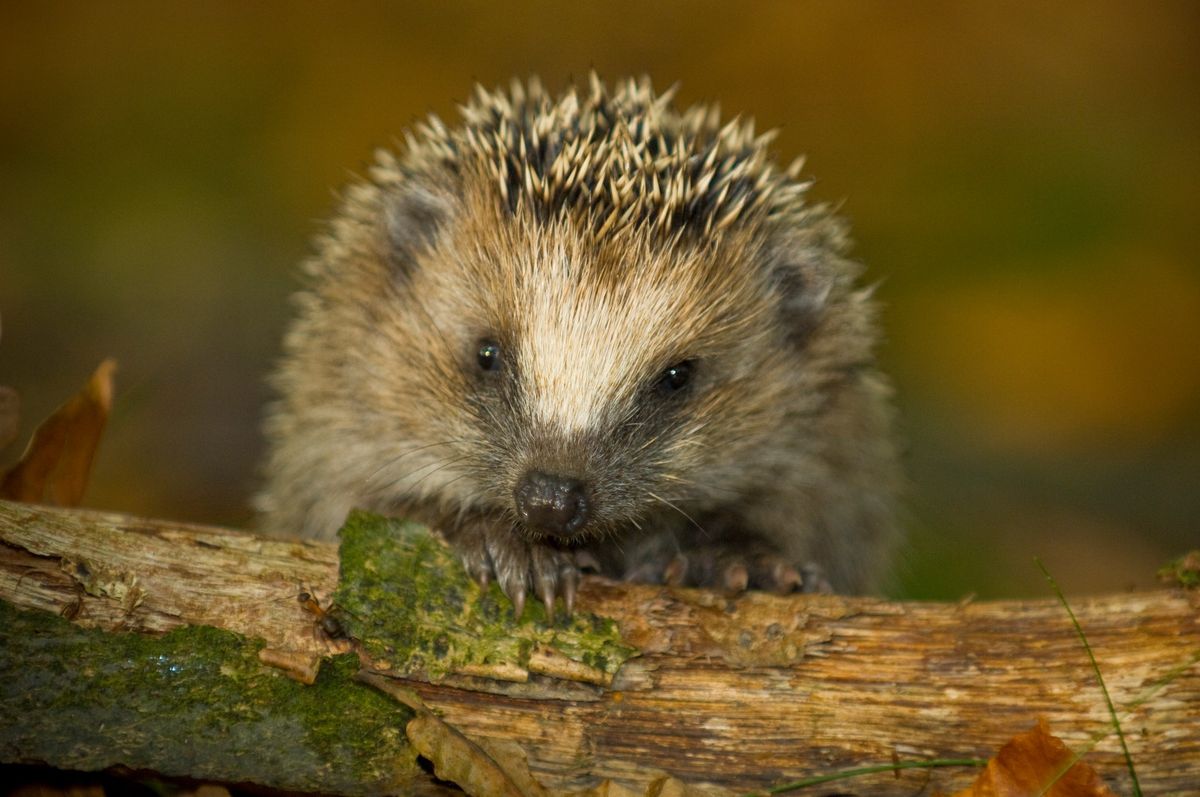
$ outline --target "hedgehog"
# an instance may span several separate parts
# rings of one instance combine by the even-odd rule
[[[648,78],[624,80],[611,89],[593,74],[587,85],[552,95],[535,78],[494,92],[478,87],[453,128],[433,115],[406,134],[403,147],[378,150],[366,176],[345,188],[336,214],[316,243],[272,383],[278,395],[266,414],[265,484],[256,502],[269,531],[313,538],[331,538],[352,508],[420,520],[440,532],[478,583],[498,582],[520,618],[527,595],[572,612],[581,573],[739,593],[744,590],[865,592],[879,587],[900,534],[896,518],[899,477],[889,385],[876,366],[877,305],[850,255],[846,226],[829,206],[809,201],[800,159],[782,169],[769,149],[774,133],[756,134],[753,120],[722,121],[717,107],[703,104],[677,111],[671,91],[656,94]]]

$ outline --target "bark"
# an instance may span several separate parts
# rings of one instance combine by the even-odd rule
[[[370,621],[348,623],[360,645],[342,638],[340,623],[324,628],[296,600],[302,588],[326,605],[340,578],[335,544],[270,540],[231,530],[0,502],[0,598],[17,607],[59,614],[72,622],[36,632],[44,637],[96,629],[102,640],[159,635],[190,626],[211,626],[266,645],[257,659],[285,667],[298,678],[315,657],[355,647],[366,668],[409,690],[420,717],[438,716],[478,749],[516,751],[549,794],[584,788],[606,779],[640,790],[663,773],[717,790],[741,792],[858,766],[924,758],[986,758],[1041,717],[1119,793],[1129,793],[1130,781],[1099,684],[1066,613],[1057,600],[945,603],[890,602],[867,598],[749,594],[733,599],[702,591],[585,580],[578,603],[586,612],[613,619],[634,658],[580,653],[570,634],[587,623],[548,625],[534,606],[520,625],[492,617],[508,638],[530,640],[519,657],[460,662],[440,671],[373,640]],[[1163,590],[1071,599],[1118,712],[1144,793],[1200,794],[1200,592]],[[20,732],[33,719],[0,694],[0,761],[80,766],[60,750],[80,751],[79,713],[48,699],[35,703],[39,734]],[[354,787],[355,765],[332,769],[306,749],[317,779],[309,790],[367,792],[399,788],[437,792],[436,784],[413,765],[414,751],[395,746],[391,775],[379,775],[380,762]],[[976,769],[949,768],[886,773],[836,785],[842,793],[899,794],[950,792],[974,780]],[[268,775],[228,777],[195,761],[179,771],[188,739],[161,743],[163,763],[87,758],[93,768],[118,763],[182,775],[297,787]],[[338,723],[373,712],[374,734],[394,733],[413,716],[327,698]],[[5,679],[24,679],[31,673],[13,658],[27,655],[10,624],[0,657]],[[63,690],[62,682],[37,676],[9,690],[11,702],[41,688]],[[62,660],[63,678],[85,683],[91,675]],[[271,697],[285,719],[294,698]]]

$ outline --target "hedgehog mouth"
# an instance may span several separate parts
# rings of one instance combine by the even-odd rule
[[[542,539],[547,539],[562,543],[570,543],[590,538],[589,528],[591,524],[586,521],[573,521],[562,527],[552,525],[548,526],[534,524],[524,520],[519,520],[520,524],[527,534]]]
[[[524,538],[531,542],[546,543],[557,546],[571,547],[582,544],[591,539],[594,535],[590,534],[586,528],[582,528],[578,532],[569,534],[528,525],[519,521],[515,524]]]

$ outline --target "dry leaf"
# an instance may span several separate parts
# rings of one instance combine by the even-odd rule
[[[647,797],[646,793],[640,793],[610,780],[605,780],[595,786],[583,791],[572,793],[570,797]]]
[[[279,669],[290,678],[306,685],[313,685],[319,672],[321,659],[319,655],[307,652],[273,648],[262,648],[257,655],[262,663]]]
[[[549,792],[534,777],[529,767],[527,754],[520,744],[511,740],[484,739],[477,740],[478,744],[504,772],[522,794],[528,797],[550,797]]]
[[[1028,732],[1015,736],[998,751],[971,787],[955,794],[954,797],[1033,797],[1040,794],[1049,797],[1115,797],[1092,768],[1075,757],[1062,741],[1050,734],[1045,719],[1039,719],[1037,725]]]
[[[43,502],[66,506],[75,506],[80,502],[86,487],[94,455],[111,407],[116,362],[110,359],[102,362],[80,392],[63,404],[36,429],[22,457],[5,475],[0,485],[0,497],[24,502]]]
[[[455,783],[469,795],[479,796],[492,795],[499,797],[525,797],[520,789],[488,754],[458,731],[428,712],[421,712],[406,725],[406,734],[414,749],[432,763],[436,777]]]
[[[640,791],[631,789],[609,780],[605,780],[596,786],[586,790],[572,793],[571,797],[687,797],[691,795],[698,795],[703,792],[689,789],[681,780],[668,776],[659,776],[646,785],[645,789]]]
[[[422,711],[406,726],[406,733],[414,748],[433,763],[436,777],[453,782],[471,796],[509,795],[513,797],[546,797],[550,793],[531,775],[525,750],[514,741],[489,740],[471,741],[458,731],[427,711]],[[607,779],[591,789],[571,793],[571,797],[686,797],[699,792],[690,792],[680,780],[666,776],[660,776],[647,785],[644,790],[633,790]]]

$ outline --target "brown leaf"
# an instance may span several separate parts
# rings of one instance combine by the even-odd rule
[[[321,659],[319,655],[309,652],[265,647],[259,650],[258,657],[261,662],[269,666],[277,668],[290,678],[306,685],[314,684],[320,668]]]
[[[455,729],[428,712],[420,712],[406,725],[406,734],[414,749],[432,763],[436,777],[455,783],[469,795],[494,795],[498,797],[527,797],[503,769],[486,752]]]
[[[687,797],[705,795],[725,794],[708,788],[702,790],[690,788],[680,780],[669,776],[658,776],[651,781],[641,790],[631,789],[609,780],[603,781],[594,787],[578,792],[571,793],[571,797]]]
[[[18,501],[51,503],[63,506],[74,506],[80,502],[86,487],[93,459],[111,407],[116,361],[109,359],[101,363],[81,391],[62,405],[37,428],[20,460],[5,474],[0,486],[0,497]]]
[[[956,793],[953,797],[1033,797],[1040,794],[1049,797],[1115,797],[1092,768],[1076,758],[1061,740],[1051,735],[1044,719],[1039,719],[1037,725],[1028,732],[1015,736],[998,751],[971,787]]]

